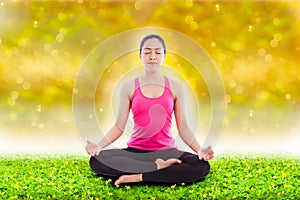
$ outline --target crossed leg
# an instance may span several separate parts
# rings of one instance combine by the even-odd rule
[[[118,185],[125,183],[131,183],[144,181],[142,179],[142,175],[140,172],[139,174],[125,175],[120,176],[115,182],[115,183],[113,184]],[[182,161],[178,159],[173,158],[166,160],[165,160],[158,158],[155,162],[157,166],[157,170],[163,169],[171,166],[176,164],[180,164]]]

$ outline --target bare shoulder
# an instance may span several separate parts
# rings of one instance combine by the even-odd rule
[[[169,78],[170,86],[171,90],[174,92],[178,92],[183,90],[183,84],[176,80]]]
[[[135,80],[129,80],[125,82],[124,82],[121,88],[121,96],[123,93],[123,95],[128,97],[131,98],[133,94],[135,86],[134,81]]]
[[[176,99],[183,96],[184,89],[183,88],[183,84],[176,80],[172,79],[169,78],[170,88],[173,94],[175,100]]]

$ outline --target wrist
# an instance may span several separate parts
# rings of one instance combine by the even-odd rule
[[[199,147],[196,151],[197,154],[200,154],[202,151],[201,147],[200,149]]]

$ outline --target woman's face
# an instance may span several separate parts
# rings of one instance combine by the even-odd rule
[[[158,68],[159,69],[163,62],[165,57],[163,46],[159,40],[155,38],[151,38],[146,41],[145,42],[141,52],[141,59],[144,65],[145,66],[150,69],[154,69],[153,70]]]

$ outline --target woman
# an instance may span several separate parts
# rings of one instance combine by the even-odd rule
[[[190,129],[186,120],[184,105],[184,94],[183,87],[179,82],[169,79],[162,74],[161,67],[166,55],[166,48],[164,40],[158,35],[152,34],[143,38],[140,45],[140,57],[144,66],[144,74],[131,81],[126,82],[121,89],[120,96],[120,105],[116,121],[114,125],[103,138],[97,144],[89,141],[86,147],[86,151],[91,156],[90,163],[91,169],[100,175],[116,178],[115,185],[145,181],[143,182],[178,183],[188,183],[198,181],[204,178],[210,172],[210,166],[208,160],[213,159],[214,153],[210,146],[202,149]],[[128,143],[128,147],[124,149],[116,149],[102,150],[107,146],[113,142],[121,136],[126,125],[130,110],[132,110],[134,123],[134,130]],[[196,154],[191,153],[178,150],[171,133],[171,120],[173,111],[174,113],[179,136]]]

